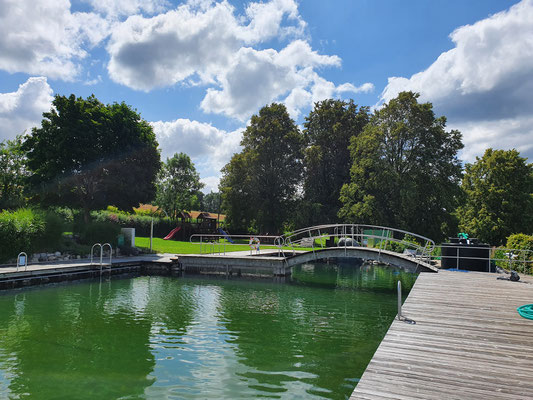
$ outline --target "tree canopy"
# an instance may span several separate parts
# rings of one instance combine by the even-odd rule
[[[520,157],[518,150],[494,150],[489,147],[481,158],[477,158],[475,163],[466,165],[466,171],[462,183],[462,187],[466,195],[466,203],[458,209],[461,229],[489,244],[498,245],[505,243],[507,237],[512,234],[533,232],[533,163],[528,164],[525,158]]]
[[[304,133],[308,146],[305,151],[305,159],[304,198],[307,205],[310,209],[307,225],[312,225],[337,222],[337,214],[342,205],[339,198],[342,186],[350,181],[350,153],[349,146],[351,138],[358,136],[368,122],[369,118],[368,106],[359,108],[352,100],[348,102],[329,99],[315,104],[314,108],[306,118]]]
[[[202,211],[206,211],[209,212],[216,213],[220,212],[221,204],[221,196],[219,192],[210,192],[203,197],[202,202]]]
[[[243,133],[241,153],[234,155],[229,163],[224,167],[220,187],[223,199],[223,208],[229,215],[229,223],[234,230],[245,230],[252,227],[256,230],[265,233],[277,233],[289,216],[302,178],[304,137],[288,114],[284,105],[274,103],[262,108],[257,115],[252,116],[250,124]]]
[[[201,206],[199,201],[200,191],[204,186],[200,181],[199,175],[193,163],[188,155],[184,153],[177,153],[172,157],[167,159],[163,164],[158,175],[157,186],[156,204],[166,211],[171,218],[176,218],[181,211],[188,210]]]
[[[25,163],[25,155],[21,148],[22,144],[22,136],[17,136],[14,140],[2,142],[0,142],[0,210],[5,209],[14,209],[24,204],[24,186],[28,173]]]
[[[453,229],[453,221],[450,216],[457,206],[460,192],[459,186],[462,168],[457,156],[458,151],[463,147],[461,133],[455,130],[445,131],[446,117],[435,118],[431,103],[417,103],[418,94],[410,92],[403,92],[375,112],[370,121],[359,136],[352,139],[350,146],[352,161],[350,183],[343,186],[341,193],[342,208],[338,215],[346,221],[391,226],[428,236],[437,240]]]
[[[31,135],[24,141],[23,150],[27,152],[28,166],[32,173],[31,180],[34,199],[45,205],[55,204],[84,209],[87,219],[89,210],[103,208],[110,204],[122,209],[130,209],[140,203],[152,200],[155,194],[155,176],[161,164],[156,139],[151,127],[139,114],[124,103],[103,105],[93,95],[86,99],[56,95],[50,112],[43,113],[41,127],[33,129]]]

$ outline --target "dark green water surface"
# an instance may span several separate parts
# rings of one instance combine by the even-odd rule
[[[396,281],[401,278],[405,295],[417,277],[383,267],[357,267],[350,265],[308,264],[295,268],[290,282],[282,283],[248,280],[182,277],[178,278],[152,276],[58,285],[0,293],[0,398],[65,399],[156,399],[345,398],[350,395],[396,314]]]

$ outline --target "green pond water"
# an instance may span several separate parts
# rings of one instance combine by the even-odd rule
[[[417,277],[385,267],[358,267],[351,265],[308,264],[294,268],[293,277],[286,284],[268,281],[195,277],[170,277],[150,276],[64,284],[0,293],[0,398],[65,399],[170,399],[329,398],[344,399],[350,395],[396,314],[396,281],[401,279],[405,295]]]

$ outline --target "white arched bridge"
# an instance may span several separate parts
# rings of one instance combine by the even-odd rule
[[[282,236],[240,235],[230,235],[222,231],[222,235],[191,235],[190,242],[202,245],[201,255],[179,255],[180,262],[186,266],[212,265],[216,267],[237,268],[258,268],[268,265],[280,275],[288,274],[293,266],[317,260],[337,258],[356,258],[384,263],[413,272],[438,272],[437,268],[431,264],[431,255],[435,248],[435,243],[429,238],[410,232],[389,227],[355,224],[331,224],[304,228]],[[250,246],[249,250],[237,253],[225,251],[229,243]]]
[[[430,258],[436,244],[429,238],[410,232],[389,227],[355,224],[331,224],[305,228],[277,238],[276,243],[284,256],[289,267],[314,260],[333,258],[357,258],[385,263],[414,272],[425,271],[438,272],[437,268],[431,265]],[[306,252],[296,252],[298,248],[306,248]]]

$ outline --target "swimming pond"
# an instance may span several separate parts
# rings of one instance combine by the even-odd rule
[[[295,267],[289,284],[255,280],[147,276],[56,285],[0,294],[0,397],[54,399],[122,399],[163,398],[167,399],[222,398],[345,398],[350,395],[396,314],[396,281],[400,279],[404,288],[410,289],[417,276],[385,267],[317,263]]]

